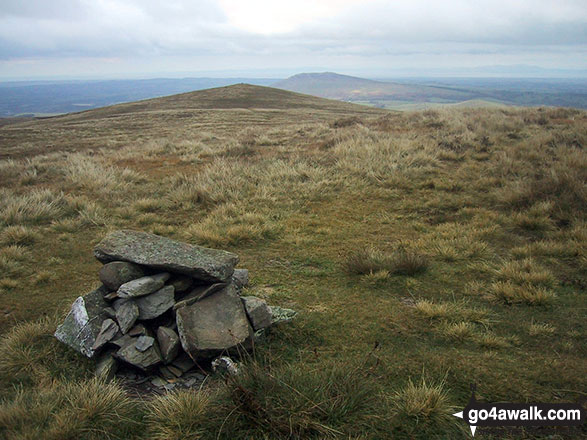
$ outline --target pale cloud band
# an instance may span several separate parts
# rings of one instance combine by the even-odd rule
[[[173,68],[186,71],[223,69],[233,61],[233,67],[240,69],[272,65],[284,57],[290,65],[306,66],[333,63],[334,68],[362,60],[369,65],[383,68],[388,63],[413,63],[425,65],[427,60],[445,63],[506,63],[514,59],[530,64],[584,69],[587,43],[587,10],[583,1],[567,0],[554,1],[536,0],[454,0],[438,1],[416,0],[298,0],[294,2],[259,0],[51,0],[1,0],[0,9],[0,77],[21,72],[23,63],[32,63],[49,75],[54,59],[60,59],[75,70],[82,70],[83,60],[101,60],[122,70],[129,59],[154,72],[169,70],[165,63],[173,64]],[[461,59],[447,60],[455,55]]]

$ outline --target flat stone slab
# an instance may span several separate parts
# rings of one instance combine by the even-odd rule
[[[229,280],[234,271],[234,267],[238,262],[238,256],[232,253],[220,250],[211,249],[180,242],[156,235],[132,230],[119,230],[108,235],[95,247],[94,254],[99,261],[106,263],[113,261],[126,261],[165,271],[185,274],[196,279],[213,282],[219,282]]]
[[[251,344],[253,332],[242,303],[233,284],[229,284],[227,287],[190,305],[179,308],[176,312],[176,318],[178,331],[183,350],[194,359],[210,358],[222,352],[242,345],[246,348]]]
[[[141,277],[125,283],[120,286],[117,292],[119,298],[138,297],[148,295],[162,288],[167,280],[169,279],[170,275],[169,273],[162,273],[154,275]]]
[[[108,291],[105,285],[83,296],[77,298],[74,302],[69,313],[62,324],[58,327],[54,335],[58,340],[84,355],[91,358],[95,355],[96,351],[93,346],[101,330],[102,324],[107,317],[104,309],[109,305],[104,301],[103,297]]]

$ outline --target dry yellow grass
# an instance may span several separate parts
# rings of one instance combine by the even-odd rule
[[[13,421],[13,438],[60,434],[146,439],[191,433],[205,438],[292,438],[289,416],[296,432],[312,437],[425,439],[435,437],[466,438],[446,411],[467,402],[471,377],[482,383],[484,398],[495,401],[549,401],[555,390],[569,390],[560,399],[571,400],[585,387],[585,358],[578,349],[583,333],[586,260],[586,112],[564,109],[451,109],[399,114],[247,86],[237,86],[0,127],[0,327],[4,333],[0,348],[3,420]],[[112,229],[132,228],[235,251],[253,278],[252,293],[301,312],[297,321],[272,333],[257,355],[267,358],[267,368],[256,369],[242,384],[248,392],[214,395],[212,404],[199,404],[193,396],[157,401],[151,406],[133,400],[136,411],[119,417],[97,401],[85,407],[103,408],[92,422],[71,416],[71,401],[53,405],[66,392],[87,392],[90,365],[53,341],[54,325],[34,323],[44,313],[63,313],[76,296],[95,286],[97,265],[91,247]],[[347,376],[357,359],[374,359],[356,378]],[[184,413],[190,409],[202,415],[205,432]],[[263,405],[244,408],[236,397],[254,398]],[[431,380],[410,382],[425,367]],[[314,401],[283,392],[289,385]],[[269,413],[277,429],[261,421]],[[361,401],[363,388],[374,398]],[[183,421],[174,428],[172,413]],[[74,421],[66,432],[65,417]],[[99,414],[110,414],[108,423]]]

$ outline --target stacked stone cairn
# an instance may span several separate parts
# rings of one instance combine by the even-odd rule
[[[121,230],[109,234],[95,247],[94,254],[103,265],[98,275],[102,284],[98,289],[76,299],[63,323],[56,330],[55,337],[80,353],[97,361],[97,375],[109,381],[115,375],[119,366],[125,366],[144,375],[156,378],[153,382],[163,385],[176,382],[196,366],[209,365],[223,365],[229,372],[235,368],[227,356],[236,355],[250,349],[269,326],[292,319],[296,312],[292,310],[268,306],[264,300],[250,296],[241,296],[242,289],[248,285],[248,270],[235,268],[239,256],[229,252],[201,247],[175,241],[164,237],[131,230]]]

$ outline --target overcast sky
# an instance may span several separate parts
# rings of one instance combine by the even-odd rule
[[[587,70],[587,0],[387,0],[298,0],[294,1],[258,0],[0,0],[0,79],[26,79],[38,77],[111,78],[178,76],[252,76],[281,77],[298,72],[327,70],[373,77],[381,77],[408,74],[424,76],[428,74],[475,71],[484,66],[516,66],[486,71],[523,73],[526,65],[553,70]]]

